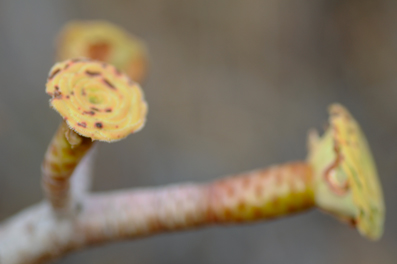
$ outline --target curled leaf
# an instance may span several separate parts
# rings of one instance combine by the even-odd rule
[[[147,107],[142,90],[138,84],[133,82],[124,74],[120,72],[113,66],[106,63],[84,59],[74,59],[58,63],[51,69],[46,87],[46,92],[52,97],[50,104],[64,119],[71,129],[72,129],[82,136],[92,138],[92,140],[106,141],[110,142],[120,140],[128,135],[141,129],[144,125],[147,112]]]

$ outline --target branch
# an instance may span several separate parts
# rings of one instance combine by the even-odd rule
[[[111,193],[86,196],[82,203],[81,211],[75,216],[56,218],[49,203],[43,202],[26,210],[11,218],[0,227],[0,264],[23,264],[41,263],[58,258],[68,253],[85,247],[117,240],[130,239],[161,233],[202,227],[214,224],[239,223],[246,223],[257,220],[268,220],[273,218],[298,212],[314,207],[313,185],[311,169],[306,163],[293,163],[256,171],[217,181],[206,185],[190,184],[176,185],[158,188],[120,191]]]

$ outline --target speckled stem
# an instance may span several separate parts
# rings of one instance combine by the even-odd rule
[[[296,162],[254,171],[228,178],[215,182],[209,186],[210,191],[209,214],[211,221],[222,223],[233,222],[242,222],[275,218],[304,210],[313,207],[315,203],[313,185],[313,177],[311,167],[303,162]]]
[[[257,220],[267,220],[303,211],[314,207],[313,185],[311,168],[304,162],[286,164],[235,176],[216,181],[208,184],[185,184],[149,189],[119,191],[114,193],[90,195],[83,199],[81,211],[77,214],[70,218],[55,218],[50,207],[45,203],[39,204],[24,211],[10,219],[0,226],[0,264],[39,264],[62,256],[68,253],[85,247],[107,242],[124,239],[132,239],[167,232],[204,227],[213,224],[247,223]]]
[[[42,184],[46,197],[57,212],[68,211],[72,205],[72,200],[70,188],[70,178],[77,165],[93,144],[91,139],[80,136],[70,129],[65,122],[61,123],[47,150],[42,166]]]
[[[150,190],[146,190],[91,197],[87,202],[83,212],[86,216],[81,224],[79,233],[84,234],[84,239],[89,244],[124,238],[133,238],[139,236],[152,235],[160,232],[181,230],[216,224],[245,223],[260,220],[268,220],[304,211],[314,207],[315,203],[314,199],[311,167],[307,163],[291,163],[251,172],[227,178],[204,185],[186,184]]]

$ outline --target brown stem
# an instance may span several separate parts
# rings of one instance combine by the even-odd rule
[[[214,224],[226,224],[234,222],[245,223],[257,220],[267,220],[306,210],[314,206],[313,185],[311,168],[304,162],[283,165],[264,170],[260,170],[224,179],[205,185],[190,184],[170,186],[158,188],[119,192],[87,196],[83,202],[81,211],[73,218],[56,219],[45,202],[29,209],[12,218],[0,228],[0,264],[20,264],[41,263],[64,255],[72,251],[100,243],[123,239],[131,239],[169,231],[175,231],[202,227]]]
[[[70,209],[71,204],[70,185],[70,178],[77,165],[90,148],[92,145],[92,140],[81,136],[72,131],[65,122],[61,123],[47,150],[42,166],[42,185],[46,196],[54,209],[59,212],[65,209]]]

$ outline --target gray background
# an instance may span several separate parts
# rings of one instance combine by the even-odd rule
[[[67,256],[60,263],[300,263],[342,264],[347,263],[397,263],[396,175],[397,167],[397,105],[396,71],[397,61],[397,1],[335,0],[272,0],[264,1],[244,0],[131,0],[37,1],[0,0],[0,220],[42,199],[40,184],[40,165],[47,145],[60,121],[58,115],[48,107],[48,97],[44,92],[46,77],[54,59],[54,39],[61,27],[70,19],[107,19],[142,37],[148,45],[151,56],[151,73],[143,88],[150,108],[147,124],[143,131],[119,143],[102,145],[98,159],[94,189],[100,191],[137,186],[154,186],[185,181],[207,181],[224,175],[292,160],[303,160],[306,155],[306,131],[312,127],[322,128],[327,118],[326,107],[335,100],[346,105],[360,122],[371,144],[384,188],[388,211],[385,235],[379,243],[372,243],[360,237],[357,232],[316,211],[272,222],[233,227],[216,227],[198,231],[166,235],[102,246]]]

